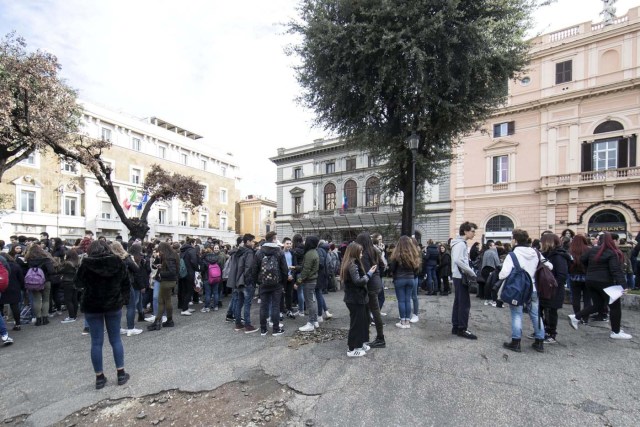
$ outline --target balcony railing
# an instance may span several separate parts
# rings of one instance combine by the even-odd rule
[[[503,191],[508,190],[509,184],[507,183],[496,183],[498,184],[493,184],[493,191]]]
[[[566,174],[544,177],[541,180],[542,187],[545,188],[551,187],[576,185],[592,183],[613,182],[627,181],[630,179],[635,179],[640,180],[640,167],[632,167],[630,168],[608,169],[609,170],[582,172],[570,174]]]
[[[353,208],[343,209],[325,210],[321,210],[313,211],[309,212],[308,217],[312,218],[317,217],[329,216],[344,215],[364,214],[371,213],[379,213],[394,212],[400,210],[401,206],[397,205],[380,205],[376,206],[365,206]],[[294,218],[298,218],[295,213],[293,216]]]

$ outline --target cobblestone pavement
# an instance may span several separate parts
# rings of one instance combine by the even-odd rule
[[[105,345],[105,371],[110,381],[104,389],[95,391],[89,352],[89,337],[81,335],[82,322],[62,325],[56,317],[47,327],[24,326],[22,331],[12,334],[16,344],[0,348],[0,419],[8,425],[84,425],[82,418],[71,423],[69,415],[125,398],[141,402],[176,390],[201,395],[255,378],[270,384],[273,394],[238,392],[233,405],[216,405],[204,413],[213,418],[186,419],[190,405],[174,405],[159,425],[208,425],[223,416],[242,417],[260,407],[260,402],[285,402],[278,425],[355,426],[434,425],[511,426],[515,425],[612,426],[637,426],[640,419],[640,374],[638,358],[640,346],[639,312],[623,310],[623,328],[635,337],[625,342],[610,340],[606,322],[573,330],[565,319],[571,307],[561,309],[558,344],[545,346],[545,355],[534,352],[524,338],[522,354],[505,351],[501,344],[510,338],[509,310],[487,306],[472,296],[470,329],[480,337],[476,342],[451,336],[450,314],[453,297],[420,296],[420,321],[408,329],[396,329],[397,305],[391,288],[384,308],[387,348],[371,350],[365,358],[347,359],[345,334],[348,327],[348,314],[340,292],[325,296],[334,318],[323,323],[319,335],[307,340],[296,331],[305,319],[285,320],[285,336],[277,337],[238,333],[224,319],[226,310],[175,318],[176,327],[123,338],[130,381],[123,387],[114,386],[115,370],[108,345]],[[136,425],[150,425],[160,417],[137,420]],[[258,325],[258,304],[254,299],[252,319]],[[250,425],[243,422],[216,422],[220,425]],[[525,319],[525,334],[531,332],[531,324]]]

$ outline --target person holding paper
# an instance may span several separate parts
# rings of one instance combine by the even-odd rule
[[[602,311],[608,303],[610,310],[611,333],[609,338],[616,339],[632,339],[631,335],[626,333],[620,328],[621,318],[621,302],[619,298],[609,305],[609,296],[604,289],[614,285],[625,286],[626,278],[623,272],[622,267],[624,256],[615,244],[610,232],[604,232],[600,238],[599,244],[581,257],[582,264],[586,266],[586,285],[592,297],[593,305],[585,308],[579,312],[568,316],[571,326],[577,330],[581,319],[587,319],[590,314]]]

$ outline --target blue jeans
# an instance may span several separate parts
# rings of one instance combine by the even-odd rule
[[[416,280],[412,278],[401,278],[395,280],[394,284],[395,286],[395,290],[398,301],[398,307],[400,315],[401,320],[409,320],[411,316],[411,297]]]
[[[298,310],[300,313],[304,313],[305,308],[304,291],[304,285],[300,284],[299,283],[297,291],[298,299]]]
[[[634,274],[632,273],[626,273],[627,284],[626,289],[633,289],[634,287],[635,281]]]
[[[133,329],[135,325],[135,317],[137,309],[140,314],[143,311],[138,308],[140,300],[141,295],[140,290],[135,290],[130,286],[130,293],[129,302],[127,306],[127,315],[126,313],[127,321],[127,329]]]
[[[322,293],[322,290],[316,287],[315,290],[315,294],[317,302],[318,312],[318,316],[322,316],[323,312],[328,310],[327,309],[327,308],[325,300]]]
[[[120,326],[122,310],[120,309],[115,311],[104,313],[85,313],[85,317],[89,325],[91,340],[91,359],[95,374],[103,373],[103,359],[102,354],[104,339],[104,331],[105,323],[110,344],[112,348],[116,369],[124,368],[124,350],[120,335]]]
[[[153,312],[154,316],[157,316],[159,294],[160,292],[160,282],[155,280],[153,282],[154,286],[153,291],[153,298],[152,302],[153,306]]]
[[[243,308],[244,308],[244,321],[245,327],[251,325],[250,317],[250,313],[252,301],[255,293],[255,285],[245,285],[244,287],[238,289],[238,298],[237,305],[235,311],[235,321],[236,325],[240,325],[241,321]]]
[[[538,339],[543,340],[545,335],[545,331],[542,323],[542,319],[538,316],[539,305],[537,292],[533,292],[531,302],[529,305],[529,314],[534,330],[535,338]],[[523,306],[515,306],[509,305],[511,313],[511,317],[512,339],[521,339],[522,335],[522,326]]]
[[[415,277],[414,281],[414,285],[412,291],[411,297],[413,302],[413,314],[418,315],[419,308],[418,293],[419,279]]]
[[[231,295],[231,300],[228,307],[227,316],[229,317],[233,316],[235,319],[235,313],[237,305],[239,292],[238,293],[238,289],[233,289]]]
[[[204,291],[205,295],[204,308],[217,308],[220,296],[219,289],[221,283],[209,284],[208,280],[205,280],[204,284]],[[213,306],[211,306],[211,298],[213,295]]]
[[[8,331],[7,330],[5,321],[3,316],[0,313],[0,336],[4,336],[8,335]]]
[[[437,291],[437,275],[436,270],[437,266],[433,265],[434,266],[428,265],[426,267],[427,284],[428,288],[427,286],[428,291],[433,292]]]

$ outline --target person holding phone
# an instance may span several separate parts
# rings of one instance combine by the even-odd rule
[[[421,254],[418,248],[408,236],[401,236],[390,258],[390,262],[389,267],[393,274],[393,280],[398,301],[398,305],[400,317],[400,322],[396,323],[396,326],[401,329],[406,329],[410,328],[410,320],[412,312],[411,307],[412,296],[415,280],[420,271],[421,265]]]
[[[340,277],[343,283],[345,293],[344,301],[349,311],[350,317],[350,327],[348,335],[348,346],[347,357],[361,357],[366,355],[366,351],[371,350],[367,343],[369,340],[369,317],[367,309],[367,305],[369,300],[367,285],[370,279],[376,271],[378,265],[373,265],[366,274],[362,263],[363,247],[356,242],[352,242],[348,246],[344,256],[340,273]]]

